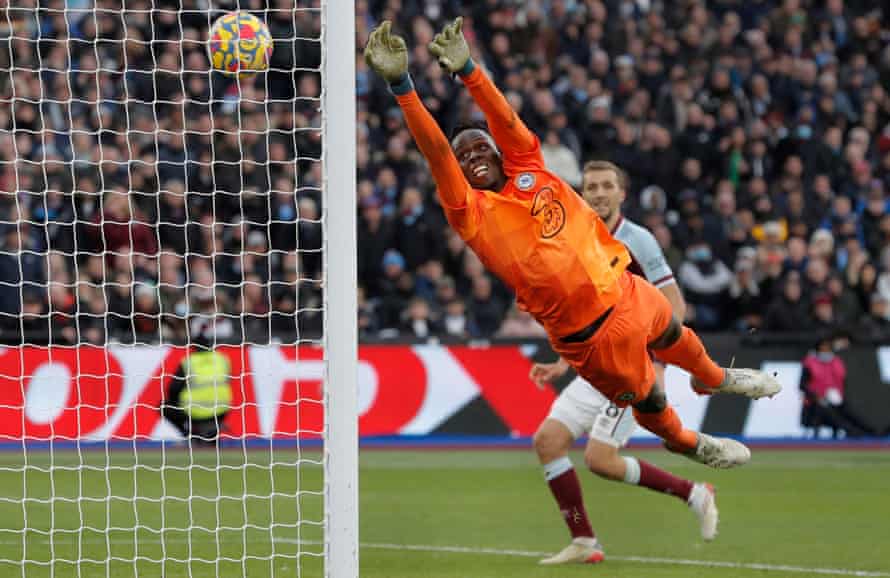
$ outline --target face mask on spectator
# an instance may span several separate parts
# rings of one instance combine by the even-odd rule
[[[696,262],[709,262],[712,258],[712,253],[710,247],[706,246],[701,246],[699,247],[695,247],[690,249],[688,253],[690,260]]]
[[[279,207],[278,216],[279,220],[286,221],[290,221],[294,219],[295,215],[295,211],[292,205],[288,203],[284,203]]]

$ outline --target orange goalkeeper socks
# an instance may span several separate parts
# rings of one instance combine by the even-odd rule
[[[686,370],[700,383],[711,388],[717,388],[724,380],[724,370],[710,358],[698,336],[690,328],[683,326],[680,338],[672,345],[667,348],[656,350],[657,358],[664,362],[678,366]]]
[[[639,424],[664,440],[672,451],[676,451],[684,453],[695,449],[698,441],[698,436],[696,432],[684,428],[675,410],[669,404],[663,411],[656,413],[646,413],[633,409],[634,416]]]

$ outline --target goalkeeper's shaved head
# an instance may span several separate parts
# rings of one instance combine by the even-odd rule
[[[463,132],[469,130],[479,130],[489,134],[490,136],[490,131],[487,122],[484,120],[471,120],[457,123],[452,129],[450,133],[450,140],[453,144],[455,138]]]
[[[476,131],[486,134],[492,147],[500,154],[500,152],[489,129],[488,124],[483,120],[474,120],[456,124],[450,134],[450,140],[453,149],[456,148],[456,144],[457,138],[466,132],[472,131]]]
[[[501,154],[487,126],[483,121],[456,125],[451,132],[451,145],[456,157],[465,177],[473,188],[497,191],[502,189],[506,181],[502,163]]]

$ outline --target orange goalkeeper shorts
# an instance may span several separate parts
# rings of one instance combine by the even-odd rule
[[[655,371],[647,345],[660,337],[667,328],[672,317],[672,305],[659,290],[645,280],[626,271],[619,281],[622,288],[622,296],[601,326],[585,342],[567,343],[557,338],[551,340],[551,346],[586,380],[620,408],[643,401],[648,395],[655,381]]]

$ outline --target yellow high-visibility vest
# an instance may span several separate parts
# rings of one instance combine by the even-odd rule
[[[182,392],[180,401],[186,414],[195,419],[208,419],[222,414],[229,410],[232,399],[232,395],[230,383],[230,363],[224,355],[211,351],[191,353],[183,362],[183,367],[186,380],[186,386]]]

